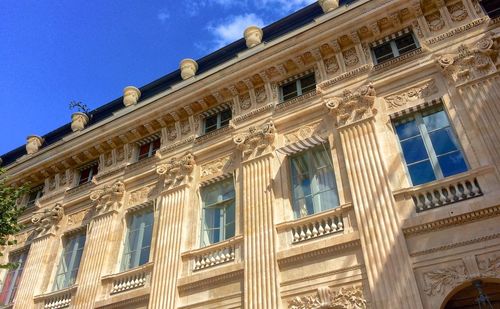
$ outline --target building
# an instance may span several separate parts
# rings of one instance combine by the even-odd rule
[[[500,298],[500,57],[500,22],[494,1],[452,0],[396,1],[382,0],[334,1],[321,0],[263,29],[248,27],[242,39],[198,61],[184,59],[179,70],[141,88],[127,87],[122,97],[87,114],[75,112],[70,123],[42,137],[30,136],[26,145],[2,156],[3,164],[14,183],[32,182],[35,186],[21,203],[29,206],[20,220],[28,226],[15,237],[18,245],[6,248],[4,261],[19,261],[20,268],[3,273],[1,299],[7,308],[405,308],[487,308],[487,300],[498,309]]]

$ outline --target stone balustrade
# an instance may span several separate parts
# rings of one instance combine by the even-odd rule
[[[237,236],[225,241],[221,242],[213,245],[189,252],[183,256],[189,260],[193,271],[197,271],[232,261],[234,261],[241,250],[243,239],[241,236]]]
[[[57,291],[37,296],[35,296],[35,302],[41,305],[36,308],[52,309],[67,308],[71,306],[73,299],[77,289],[77,285],[72,285],[74,286]]]
[[[107,289],[110,295],[120,293],[142,287],[149,286],[153,267],[153,263],[151,262],[138,267],[121,273],[120,273],[107,276],[103,278],[103,281],[107,281]]]
[[[278,232],[285,232],[291,236],[291,243],[294,244],[331,234],[342,232],[346,229],[347,212],[352,208],[352,204],[346,204],[333,209],[299,219],[281,224],[277,226]]]
[[[488,172],[490,168],[479,168],[464,173],[443,179],[434,181],[430,183],[396,191],[394,195],[398,200],[398,196],[404,196],[404,199],[411,199],[416,209],[417,213],[436,208],[478,197],[483,195],[483,190],[480,185],[481,181],[481,175]]]

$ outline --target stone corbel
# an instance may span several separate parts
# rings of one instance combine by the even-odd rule
[[[63,217],[64,213],[63,207],[60,203],[56,203],[54,207],[45,209],[41,211],[34,214],[31,220],[35,228],[35,232],[40,236],[42,236],[51,232],[58,228],[58,224]]]
[[[168,162],[163,164],[159,164],[156,169],[157,174],[164,178],[165,187],[169,187],[176,186],[182,184],[187,180],[191,180],[195,164],[196,164],[194,156],[191,152],[187,152],[183,157],[179,158],[171,158]]]
[[[263,124],[259,127],[252,126],[248,129],[248,133],[241,134],[237,135],[233,138],[233,141],[236,145],[237,149],[239,149],[242,153],[243,158],[246,159],[252,156],[252,155],[257,156],[263,153],[270,148],[272,150],[276,134],[276,130],[273,122],[270,120]]]
[[[109,211],[115,211],[121,207],[123,202],[123,198],[125,191],[125,184],[120,180],[116,180],[113,184],[109,185],[105,185],[103,188],[92,191],[90,195],[90,198],[95,205],[96,214],[101,214],[105,213]]]
[[[342,96],[331,96],[327,95],[323,96],[323,100],[331,115],[333,115],[336,119],[336,127],[342,127],[351,124],[355,122],[373,117],[377,111],[374,105],[376,97],[376,93],[372,83],[361,87],[354,91],[344,90]]]

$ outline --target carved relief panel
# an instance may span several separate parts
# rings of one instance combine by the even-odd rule
[[[402,91],[385,97],[386,105],[387,110],[396,110],[403,107],[406,108],[415,104],[422,103],[426,100],[429,100],[434,94],[438,93],[439,90],[434,79],[428,81],[419,83],[411,88],[408,88]]]
[[[367,303],[365,298],[363,295],[363,291],[361,287],[342,288],[338,291],[334,291],[327,287],[321,287],[317,289],[317,294],[312,296],[297,297],[289,301],[288,309],[318,309],[322,308],[341,309],[363,309],[367,308]]]

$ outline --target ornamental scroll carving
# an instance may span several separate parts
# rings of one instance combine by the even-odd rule
[[[157,174],[165,177],[165,186],[178,185],[188,177],[190,177],[194,169],[195,164],[196,164],[194,156],[192,153],[189,152],[180,158],[171,158],[167,163],[158,165],[156,170]]]
[[[201,178],[203,179],[211,177],[211,176],[223,174],[229,170],[232,165],[233,161],[233,160],[232,156],[227,156],[210,162],[206,164],[201,166]]]
[[[35,232],[39,234],[44,234],[48,232],[54,228],[57,228],[57,224],[60,222],[63,217],[64,213],[63,207],[60,203],[56,203],[54,207],[45,209],[38,213],[34,214],[31,220],[35,228]]]
[[[471,46],[467,46],[463,44],[459,46],[456,53],[445,54],[438,57],[437,61],[441,68],[444,75],[451,81],[458,85],[492,74],[497,72],[497,68],[500,64],[498,53],[498,48],[495,48],[495,41],[490,37],[485,37]]]
[[[113,183],[114,184],[104,186],[103,188],[92,191],[90,195],[90,199],[94,202],[95,206],[96,213],[103,213],[107,211],[119,209],[122,206],[123,198],[125,191],[125,186],[122,181],[118,180]]]
[[[422,99],[427,98],[433,94],[437,93],[439,89],[436,84],[435,80],[431,80],[425,83],[409,89],[401,93],[389,96],[385,98],[386,103],[388,109],[393,109],[398,108],[411,103],[418,100],[418,99]]]
[[[460,264],[424,273],[423,276],[425,285],[424,288],[424,292],[429,296],[439,295],[443,295],[445,291],[447,291],[449,286],[450,287],[456,286],[465,281],[469,278],[464,264]]]
[[[324,96],[323,99],[327,108],[330,110],[330,114],[336,117],[336,124],[338,128],[373,116],[376,112],[374,106],[376,95],[373,85],[371,83],[361,87],[355,91],[345,90],[344,91],[341,97],[331,96]]]
[[[367,308],[365,299],[361,287],[342,288],[338,291],[333,291],[327,287],[322,287],[318,289],[316,296],[297,297],[290,301],[288,308],[291,309],[361,309]]]
[[[268,121],[259,127],[252,126],[248,129],[248,133],[235,136],[233,140],[237,147],[242,153],[243,157],[246,158],[254,154],[258,154],[264,152],[268,147],[273,145],[275,139],[276,131],[273,121]]]

